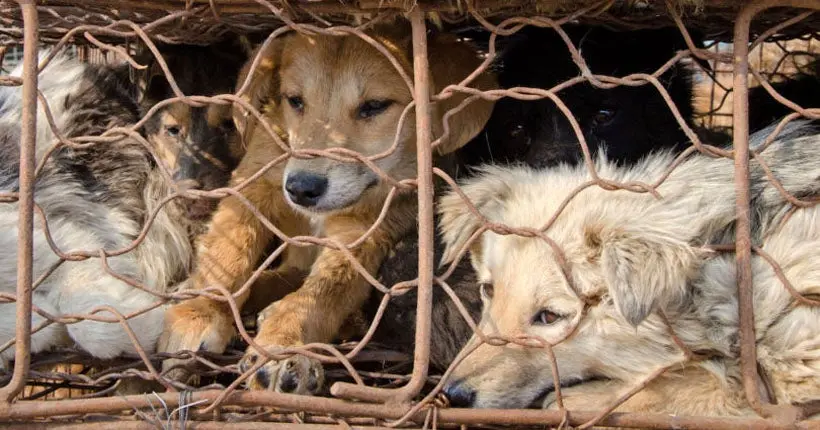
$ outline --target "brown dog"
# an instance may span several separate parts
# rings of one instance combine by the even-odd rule
[[[412,100],[412,92],[393,64],[373,46],[357,36],[312,36],[292,32],[273,41],[258,53],[261,57],[244,95],[295,149],[345,148],[369,156],[385,152],[398,142],[393,152],[373,162],[395,180],[416,177],[415,125],[411,113],[397,132],[400,116]],[[374,274],[390,249],[416,222],[415,196],[407,192],[394,199],[383,221],[360,241],[380,214],[390,185],[361,163],[318,158],[290,157],[241,189],[241,194],[287,236],[310,234],[312,229],[343,246],[359,241],[350,251],[365,270]],[[277,271],[311,270],[301,288],[262,311],[256,343],[270,351],[316,342],[331,342],[349,315],[358,312],[370,293],[370,286],[342,251],[326,248],[315,258],[308,248],[289,246]],[[197,269],[189,281],[191,288],[223,287],[234,294],[247,281],[267,244],[276,236],[234,195],[221,201],[210,226],[200,244]],[[233,319],[227,305],[202,297],[177,304],[167,312],[165,331],[159,344],[162,351],[196,350],[223,351],[233,333]],[[249,379],[249,387],[304,394],[317,392],[324,380],[319,364],[299,355],[280,361],[269,361]],[[475,50],[451,36],[433,33],[429,38],[432,92],[466,78],[481,62]],[[249,147],[233,175],[232,185],[240,184],[267,164],[286,154],[266,128],[250,115],[236,115],[237,125]],[[490,115],[493,103],[479,100],[449,119],[451,133],[438,149],[443,154],[460,147],[477,134]],[[374,29],[368,35],[394,55],[405,74],[412,75],[410,27],[404,24]],[[464,95],[457,95],[433,105],[434,135],[440,137],[444,113],[464,100]],[[494,77],[484,74],[473,85],[485,90],[495,86]],[[242,364],[252,364],[260,352],[250,346]],[[234,297],[240,307],[248,297],[247,291]],[[239,78],[240,88],[250,70],[250,61]]]
[[[234,125],[230,105],[214,103],[196,107],[180,102],[174,102],[161,108],[149,117],[144,127],[144,133],[161,161],[171,170],[175,181],[188,181],[192,187],[209,190],[227,185],[231,173],[245,152]],[[187,95],[209,96],[231,92],[235,85],[239,72],[251,52],[249,45],[245,40],[235,37],[207,47],[188,45],[159,45],[158,49],[181,91]],[[140,104],[143,116],[158,103],[175,95],[157,60],[147,51],[142,62],[149,64],[144,91]],[[216,200],[210,199],[187,200],[185,207],[186,213],[196,227],[192,233],[202,233],[206,222],[216,207]]]

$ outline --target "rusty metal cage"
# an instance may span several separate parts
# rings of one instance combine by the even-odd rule
[[[820,0],[695,1],[495,1],[491,0],[415,1],[360,0],[356,1],[176,0],[145,2],[125,0],[39,1],[23,0],[0,3],[0,45],[23,45],[23,77],[0,76],[0,85],[23,87],[19,191],[0,190],[0,203],[20,205],[17,294],[0,294],[4,303],[17,303],[16,339],[5,347],[15,349],[14,363],[0,392],[0,422],[13,429],[45,423],[60,428],[115,426],[126,428],[274,428],[297,425],[309,428],[412,428],[472,426],[603,427],[716,429],[753,428],[820,428],[809,416],[820,412],[820,402],[801,405],[775,404],[765,393],[765,377],[758,370],[751,288],[753,254],[764,255],[751,241],[749,163],[762,163],[759,154],[749,148],[748,99],[749,80],[756,79],[777,100],[795,111],[783,119],[775,134],[797,117],[820,119],[820,109],[802,108],[777,94],[768,82],[777,69],[766,76],[751,65],[749,52],[763,42],[818,36]],[[143,351],[127,321],[139,314],[123,315],[108,306],[89,310],[84,314],[53,316],[32,306],[32,291],[43,280],[32,272],[34,227],[46,221],[35,201],[34,184],[39,168],[35,156],[37,109],[49,109],[38,98],[38,47],[47,42],[58,48],[76,43],[87,60],[101,63],[114,58],[137,65],[127,47],[142,43],[156,56],[155,42],[208,45],[228,33],[269,35],[265,44],[287,31],[362,37],[376,46],[362,31],[376,22],[404,15],[412,25],[413,74],[404,78],[414,97],[418,171],[416,178],[398,181],[376,168],[374,158],[342,149],[302,153],[278,141],[286,154],[262,167],[267,170],[293,156],[319,156],[365,164],[392,186],[376,224],[381,222],[395,194],[417,191],[418,197],[418,278],[395,285],[382,285],[357,262],[350,250],[372,233],[374,226],[352,244],[318,237],[287,237],[272,220],[261,219],[283,242],[265,265],[289,247],[326,247],[342,251],[368,283],[386,294],[373,324],[378,324],[390,297],[416,287],[418,296],[414,357],[365,347],[371,332],[361,341],[341,345],[309,344],[284,351],[316,358],[339,376],[331,389],[332,397],[310,397],[267,391],[246,391],[240,386],[254,369],[243,372],[237,365],[242,352],[230,349],[222,355],[191,351],[170,355]],[[594,75],[584,63],[582,53],[568,41],[568,50],[579,67],[580,75],[559,87],[588,82],[597,87],[654,85],[666,101],[693,145],[687,151],[734,159],[737,225],[735,244],[716,250],[736,254],[742,384],[747,402],[759,416],[717,417],[615,412],[618,406],[672,366],[663,367],[640,381],[622,397],[596,411],[566,410],[561,402],[561,386],[555,387],[560,410],[453,409],[439,393],[457,361],[440,378],[428,375],[433,288],[441,288],[457,300],[447,281],[456,263],[440,277],[434,275],[434,182],[438,177],[460,192],[457,182],[433,164],[433,153],[442,136],[434,136],[430,104],[460,93],[469,95],[463,105],[479,100],[551,98],[570,121],[574,117],[555,92],[536,88],[481,91],[471,86],[473,78],[489,66],[495,55],[495,38],[512,34],[526,25],[549,27],[564,35],[561,26],[572,21],[627,30],[677,25],[689,46],[655,73],[615,77]],[[733,150],[727,150],[702,142],[681,117],[657,76],[684,58],[705,60],[724,73],[732,71],[731,123]],[[128,332],[140,354],[108,361],[92,359],[75,351],[59,351],[30,357],[32,327],[32,311],[57,324],[93,320],[119,324]],[[432,22],[445,31],[476,25],[492,32],[486,59],[469,79],[430,95],[426,29]],[[177,188],[148,218],[141,235],[127,249],[62,252],[52,247],[63,265],[92,258],[106,266],[108,257],[132,251],[144,237],[161,207],[176,198],[221,198],[238,193],[252,178],[237,186],[208,192]],[[228,305],[244,343],[256,345],[243,323],[236,297],[248,290],[251,280],[235,292],[219,289],[169,291],[158,295],[159,303],[205,296]],[[207,368],[201,376],[212,379],[227,374],[230,379],[197,388],[169,380],[156,363],[170,357],[192,357]],[[259,119],[261,114],[240,97],[243,86],[234,94],[204,96],[185,94],[175,87],[175,96],[157,106],[180,101],[191,106],[237,104]],[[478,335],[484,343],[542,348],[557,375],[551,344],[542,339]],[[473,214],[484,222],[481,229],[550,241],[547,229],[518,229],[490,222],[461,194]],[[596,186],[651,193],[657,185],[617,183],[596,175],[583,135],[574,126]],[[105,135],[63,139],[59,146],[98,145],[121,136],[138,134],[139,125],[109,130]],[[152,382],[167,391],[118,396],[117,387],[125,380]],[[687,28],[697,28],[714,41],[734,43],[731,51],[698,48],[688,36]],[[375,372],[356,371],[359,362],[413,363],[410,375],[397,374],[388,367]],[[800,306],[817,306],[819,302],[789,289]],[[819,201],[785,196],[795,208],[809,207]],[[676,342],[687,360],[697,359],[682,342]],[[399,62],[383,49],[397,68]]]

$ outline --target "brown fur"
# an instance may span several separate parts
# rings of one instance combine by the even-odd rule
[[[147,119],[143,132],[151,144],[159,160],[173,175],[175,181],[182,182],[191,187],[209,190],[225,186],[229,182],[230,174],[246,151],[233,124],[231,105],[211,103],[201,106],[195,106],[179,101],[161,107]],[[232,92],[241,67],[250,53],[242,38],[228,38],[222,42],[206,47],[183,45],[158,45],[159,51],[165,61],[172,76],[185,96],[209,96]],[[144,90],[140,103],[143,116],[148,114],[153,107],[162,101],[176,96],[157,59],[149,52],[143,52],[139,57],[138,61],[149,66],[140,85]],[[193,222],[192,235],[202,233],[206,222],[216,206],[216,200],[208,199],[186,200],[185,210]]]
[[[380,153],[392,146],[400,113],[413,97],[394,67],[373,47],[357,37],[309,36],[290,34],[272,41],[264,52],[244,97],[266,117],[295,149],[347,148],[369,156]],[[332,341],[347,318],[359,310],[368,297],[370,286],[341,251],[323,248],[314,262],[310,248],[289,247],[278,270],[311,269],[302,287],[263,311],[256,343],[270,350],[316,342]],[[314,215],[323,236],[345,245],[354,241],[370,228],[380,213],[389,185],[380,180],[368,187],[351,203],[320,214],[295,212],[283,192],[283,178],[291,168],[327,173],[333,169],[351,169],[350,164],[322,158],[289,158],[241,190],[241,194],[288,236],[311,234],[309,216]],[[232,196],[221,201],[207,234],[201,240],[196,274],[189,280],[192,289],[218,285],[235,293],[249,277],[268,243],[275,237],[238,198]],[[202,297],[179,304],[169,310],[160,349],[166,351],[201,349],[223,351],[233,331],[227,307]],[[395,198],[384,221],[351,253],[369,273],[375,273],[391,248],[415,223],[415,196],[406,193]],[[473,50],[443,34],[430,37],[431,80],[434,92],[463,79],[481,62]],[[284,361],[286,372],[278,369],[284,362],[271,361],[251,378],[249,386],[301,393],[315,393],[322,381],[316,365],[298,356]],[[236,122],[249,149],[232,177],[233,186],[240,183],[285,152],[263,126],[237,109]],[[444,153],[458,148],[480,131],[491,110],[491,102],[476,102],[450,119],[452,135],[439,149]],[[410,114],[401,130],[397,151],[377,164],[397,180],[415,177],[415,124]],[[394,26],[369,33],[397,57],[405,73],[412,74],[409,26]],[[390,100],[394,103],[378,115],[362,120],[348,113],[368,99]],[[464,100],[458,95],[434,107],[434,124],[441,125],[443,112]],[[306,107],[301,114],[290,108],[286,99],[299,93]],[[492,76],[482,76],[476,84],[485,89],[495,86]],[[244,364],[254,362],[257,351],[249,348]],[[240,87],[249,71],[250,61],[239,78]],[[238,305],[243,306],[248,294],[235,297]]]

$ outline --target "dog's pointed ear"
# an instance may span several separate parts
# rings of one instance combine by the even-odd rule
[[[474,72],[482,62],[478,50],[466,42],[458,40],[455,36],[440,32],[435,32],[428,37],[429,45],[428,52],[432,85],[431,94],[437,94],[450,85],[457,84]],[[437,147],[437,152],[441,155],[455,151],[465,145],[483,129],[491,114],[495,102],[478,98],[447,119],[449,133]],[[434,139],[442,136],[444,129],[444,118],[447,112],[457,107],[469,96],[464,93],[456,92],[450,97],[432,105]],[[496,78],[489,68],[471,82],[468,86],[484,91],[499,88]]]
[[[697,272],[703,259],[707,252],[683,242],[663,235],[634,230],[606,230],[595,227],[586,229],[584,240],[593,258],[599,258],[602,272],[610,294],[623,317],[633,326],[637,326],[647,318],[655,309],[682,297],[686,292],[688,283]]]
[[[438,205],[438,210],[440,217],[439,225],[445,247],[440,264],[444,265],[452,262],[465,245],[466,247],[471,237],[483,224],[483,219],[478,217],[472,212],[467,204],[456,191],[451,191],[440,198]],[[504,208],[504,203],[511,194],[510,179],[510,170],[499,167],[486,167],[481,170],[482,174],[461,185],[462,192],[483,217],[491,221],[499,219]],[[473,267],[478,273],[480,279],[485,277],[482,259],[483,240],[479,237],[470,244],[469,252]]]
[[[237,81],[237,92],[248,81],[244,91],[238,96],[261,113],[276,108],[279,102],[279,71],[285,40],[290,35],[286,34],[277,37],[265,46],[264,43],[255,49],[249,56],[247,61],[240,70]],[[251,136],[257,121],[254,116],[236,103],[233,108],[233,118],[237,131],[247,139]],[[251,68],[257,56],[260,57],[257,66],[251,75]]]

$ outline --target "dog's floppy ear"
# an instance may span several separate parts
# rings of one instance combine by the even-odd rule
[[[449,85],[457,84],[471,74],[482,62],[477,50],[467,43],[460,41],[453,35],[437,32],[428,37],[429,43],[428,53],[430,68],[430,75],[433,86],[430,93],[437,94]],[[459,112],[448,118],[449,132],[436,149],[440,156],[454,151],[465,145],[483,129],[491,114],[495,102],[482,99],[476,99]],[[432,105],[434,139],[443,135],[444,115],[461,103],[469,96],[463,93],[455,93],[447,99]],[[481,90],[497,89],[498,85],[494,74],[488,69],[473,80],[469,86]]]
[[[139,56],[137,61],[141,64],[148,65],[147,70],[143,73],[139,83],[141,96],[139,100],[143,106],[151,106],[162,100],[173,96],[171,87],[162,69],[150,51],[146,49]]]
[[[636,326],[646,319],[654,309],[685,295],[688,282],[696,273],[705,252],[686,243],[662,235],[644,231],[615,229],[609,230],[592,227],[585,231],[585,243],[595,257],[600,259],[601,269],[610,294],[620,312],[629,323]]]
[[[284,39],[290,35],[286,34],[278,37],[270,42],[266,48],[263,43],[250,54],[248,60],[240,70],[237,82],[237,90],[241,89],[247,79],[249,79],[248,85],[240,98],[262,113],[275,109],[279,101],[279,73],[280,61],[284,47]],[[234,103],[233,117],[236,128],[241,136],[251,136],[257,121],[252,114]],[[250,77],[248,76],[256,56],[260,56],[260,60]]]
[[[483,224],[483,220],[472,213],[467,204],[456,191],[451,191],[440,198],[438,205],[438,210],[440,217],[439,225],[445,247],[442,257],[441,264],[447,264],[453,261],[461,250],[468,242],[470,238]],[[483,173],[461,185],[461,190],[481,215],[491,221],[499,219],[503,210],[505,201],[512,191],[509,185],[510,169],[494,166],[487,166],[479,170]],[[481,279],[485,276],[482,261],[482,238],[478,238],[470,244],[469,252],[472,264]]]

